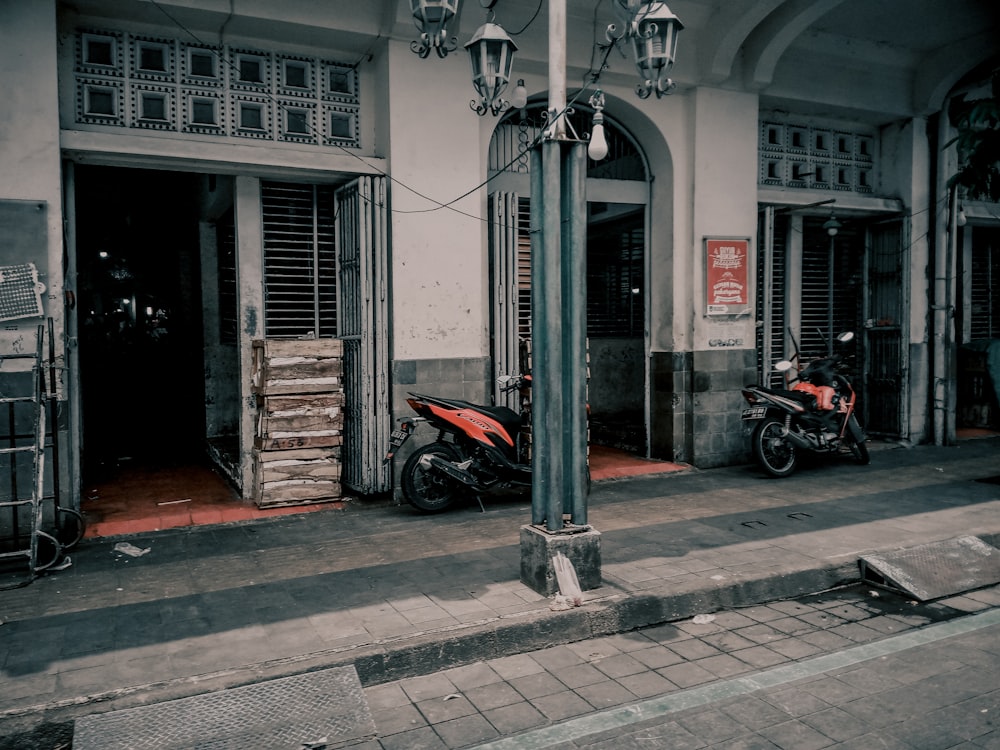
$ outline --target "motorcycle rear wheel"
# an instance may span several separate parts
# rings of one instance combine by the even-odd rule
[[[798,455],[795,447],[785,436],[784,421],[774,417],[767,417],[760,422],[752,433],[751,442],[752,452],[757,463],[769,474],[775,477],[786,477],[795,471],[798,463]]]
[[[401,476],[401,485],[404,497],[413,507],[424,513],[436,513],[444,511],[456,501],[460,487],[459,483],[437,471],[427,470],[419,464],[421,457],[428,454],[437,455],[448,461],[458,461],[460,456],[457,450],[448,443],[434,442],[417,449],[409,457],[404,465]]]
[[[849,418],[848,423],[848,439],[850,443],[850,448],[853,455],[859,464],[866,465],[870,464],[870,455],[866,443],[866,438],[864,432],[853,413]]]

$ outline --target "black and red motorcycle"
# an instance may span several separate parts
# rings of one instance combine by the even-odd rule
[[[480,494],[502,488],[531,486],[531,470],[527,441],[521,430],[528,422],[528,411],[523,408],[530,385],[530,376],[511,376],[503,378],[502,391],[520,391],[522,410],[520,414],[505,406],[489,406],[413,393],[405,400],[418,416],[402,418],[390,438],[390,449],[385,459],[389,461],[413,434],[419,423],[425,422],[438,431],[436,440],[415,450],[407,459],[403,467],[400,481],[404,498],[418,510],[429,513],[444,511],[465,493],[474,495],[483,507]]]
[[[842,357],[835,353],[813,360],[802,368],[797,346],[793,361],[787,360],[777,363],[776,369],[788,373],[795,367],[797,375],[789,378],[790,389],[773,389],[758,385],[748,385],[741,392],[750,406],[741,413],[746,432],[750,433],[752,453],[757,463],[769,474],[776,477],[786,477],[796,470],[801,450],[821,454],[851,453],[860,464],[868,464],[870,460],[865,434],[855,414],[856,393],[848,377],[842,370]],[[854,339],[853,332],[838,335],[837,341],[844,344]]]

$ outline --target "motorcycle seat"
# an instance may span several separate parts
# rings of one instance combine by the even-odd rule
[[[814,394],[803,391],[780,389],[775,389],[758,386],[753,386],[753,388],[761,392],[774,394],[795,401],[799,403],[809,410],[817,410],[817,400]]]
[[[522,417],[507,406],[492,406],[477,404],[463,400],[434,397],[412,393],[411,395],[458,409],[467,409],[482,413],[498,421],[510,435],[515,435],[519,430],[522,423]]]

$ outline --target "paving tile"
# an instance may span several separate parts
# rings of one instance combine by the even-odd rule
[[[802,601],[791,600],[781,601],[770,602],[768,605],[769,608],[793,616],[815,611],[815,609]]]
[[[804,680],[794,683],[796,686],[833,706],[838,706],[852,701],[858,698],[858,689],[832,676],[825,675],[817,678]]]
[[[764,700],[793,717],[801,717],[828,709],[832,706],[813,695],[796,687],[784,687],[778,689],[768,690],[761,696]]]
[[[811,645],[823,652],[829,653],[855,645],[855,642],[841,635],[824,631],[817,631],[802,635],[797,640]]]
[[[440,698],[434,698],[416,703],[416,707],[425,718],[429,724],[435,725],[442,722],[477,713],[476,709],[466,696],[454,693]]]
[[[691,635],[678,628],[675,624],[670,623],[666,623],[661,625],[648,628],[645,628],[641,631],[644,636],[657,643],[665,645],[686,640],[691,639]]]
[[[902,683],[884,674],[880,664],[878,669],[870,666],[852,667],[835,673],[838,679],[854,688],[861,694],[867,695],[887,691],[899,687]]]
[[[882,635],[892,635],[900,633],[907,629],[907,626],[896,618],[891,616],[883,616],[868,619],[863,622],[864,626]]]
[[[797,636],[817,630],[816,626],[808,623],[798,617],[784,617],[767,623],[769,627],[774,629],[787,636]]]
[[[686,712],[677,717],[677,721],[686,729],[709,744],[713,744],[728,740],[747,733],[747,727],[731,717],[715,708]]]
[[[888,727],[885,731],[915,750],[938,750],[942,748],[952,748],[968,738],[962,734],[966,727],[958,725],[948,720],[947,712],[935,712],[926,716],[913,716],[906,721]]]
[[[724,632],[708,634],[701,637],[702,641],[724,652],[729,652],[755,645],[754,642],[734,632]]]
[[[365,688],[364,693],[367,703],[372,710],[397,707],[410,705],[411,701],[397,681]]]
[[[859,722],[850,714],[837,707],[830,707],[825,709],[800,717],[803,722],[830,739],[839,742],[859,736],[867,732],[868,728]]]
[[[435,698],[439,698],[457,692],[457,688],[443,673],[432,674],[400,680],[399,684],[409,698],[415,703]]]
[[[837,745],[838,750],[871,750],[876,747],[880,750],[913,750],[910,746],[893,736],[889,731],[881,730],[871,731],[863,735],[849,739]]]
[[[705,741],[692,733],[675,721],[666,721],[658,723],[651,723],[647,726],[637,729],[622,737],[609,736],[594,744],[580,744],[589,750],[619,750],[623,747],[630,747],[654,750],[700,750],[708,746]]]
[[[413,730],[378,738],[384,750],[445,750],[449,747],[432,728],[424,726]]]
[[[697,665],[705,669],[719,678],[725,679],[751,671],[752,667],[745,662],[740,660],[729,654],[720,654],[720,655],[697,660]]]
[[[648,671],[619,678],[616,681],[631,693],[640,698],[647,698],[664,694],[677,690],[677,686],[656,672]]]
[[[607,636],[601,639],[602,643],[616,648],[623,653],[629,653],[650,647],[654,643],[646,636],[640,632],[628,632],[622,634]]]
[[[480,711],[484,711],[520,702],[524,697],[506,682],[497,682],[464,690],[465,697]]]
[[[788,635],[772,627],[768,624],[760,623],[759,624],[739,629],[734,633],[757,644],[764,644],[787,637]]]
[[[681,688],[685,688],[706,683],[717,678],[714,674],[694,663],[683,663],[656,670],[657,673]]]
[[[501,682],[501,676],[484,661],[445,670],[441,673],[452,682],[458,690],[463,691],[473,688]]]
[[[724,611],[715,614],[715,624],[720,628],[724,630],[733,630],[755,624],[757,621],[740,611]]]
[[[765,605],[746,608],[741,610],[741,614],[758,623],[765,623],[788,616],[788,614]]]
[[[593,711],[593,706],[573,691],[568,690],[563,692],[538,698],[529,702],[550,721],[559,721]]]
[[[725,741],[712,747],[721,750],[796,750],[793,748],[781,748],[766,738],[758,734],[748,734]]]
[[[756,668],[764,668],[774,666],[788,661],[787,657],[764,646],[756,646],[754,647],[733,652],[732,656]]]
[[[758,697],[752,696],[746,696],[721,702],[717,708],[735,721],[755,732],[763,728],[781,723],[789,719],[789,715]]]
[[[567,667],[585,664],[585,660],[577,653],[573,650],[563,645],[560,645],[533,652],[532,656],[541,666],[550,671],[555,671],[563,669]]]
[[[567,667],[553,672],[554,676],[571,689],[603,681],[608,679],[607,675],[600,671],[590,664],[580,664]]]
[[[817,731],[806,723],[796,720],[758,729],[758,733],[782,748],[794,748],[794,750],[818,750],[833,745],[834,741]]]
[[[606,681],[576,688],[575,692],[598,710],[624,704],[635,700],[637,696],[621,684],[612,680]]]
[[[623,653],[609,641],[602,638],[567,644],[567,647],[575,653],[586,662],[593,662],[616,655]]]
[[[627,654],[619,654],[614,656],[610,656],[593,662],[593,666],[606,675],[612,678],[620,677],[641,672],[647,669],[646,665],[631,656]]]
[[[532,705],[526,701],[520,702],[484,711],[483,715],[501,735],[508,735],[547,724],[549,720]]]
[[[507,680],[526,675],[539,673],[545,671],[544,667],[529,654],[519,654],[491,660],[486,663],[504,679]]]
[[[766,648],[776,652],[790,659],[799,660],[816,655],[822,652],[820,648],[809,643],[799,638],[789,638],[781,640],[774,641],[767,644]]]
[[[684,659],[689,660],[695,660],[719,655],[723,652],[714,646],[705,642],[698,638],[691,638],[693,639],[671,644],[668,647]]]
[[[645,666],[652,669],[656,669],[679,663],[684,660],[679,654],[664,646],[655,645],[648,648],[630,652],[631,657]]]
[[[841,636],[855,643],[867,643],[883,637],[884,634],[867,626],[872,621],[870,619],[860,623],[846,623],[833,628],[827,632]]]
[[[377,732],[381,735],[390,735],[404,732],[428,725],[428,721],[412,703],[404,706],[398,706],[375,709],[371,707],[371,713]]]
[[[566,686],[550,673],[545,672],[512,679],[507,683],[525,698],[529,700],[534,698],[556,693],[565,690]]]

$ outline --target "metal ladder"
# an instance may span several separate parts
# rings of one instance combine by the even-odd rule
[[[26,577],[14,586],[28,585],[41,571],[68,567],[71,562],[63,553],[82,538],[84,529],[83,516],[73,509],[60,507],[58,495],[58,467],[54,467],[53,476],[56,487],[54,495],[54,519],[57,527],[62,526],[62,515],[68,515],[75,524],[75,531],[71,539],[65,543],[43,529],[44,517],[44,501],[46,432],[48,406],[53,411],[52,454],[57,452],[57,431],[55,423],[56,404],[54,362],[49,362],[51,381],[49,394],[45,391],[45,363],[43,357],[44,327],[40,324],[37,329],[37,345],[35,354],[0,355],[0,367],[5,361],[32,359],[31,395],[0,397],[0,408],[6,408],[9,419],[8,445],[0,448],[0,456],[7,456],[10,466],[9,500],[0,501],[0,512],[10,508],[12,550],[0,551],[0,560],[25,558],[27,562]],[[21,497],[18,486],[18,457],[22,454],[31,454],[31,496]],[[29,435],[17,435],[16,412],[18,404],[29,406],[34,427]],[[29,527],[25,535],[21,529],[23,511],[26,507]],[[51,319],[48,326],[52,339]],[[27,546],[20,546],[25,537]]]

